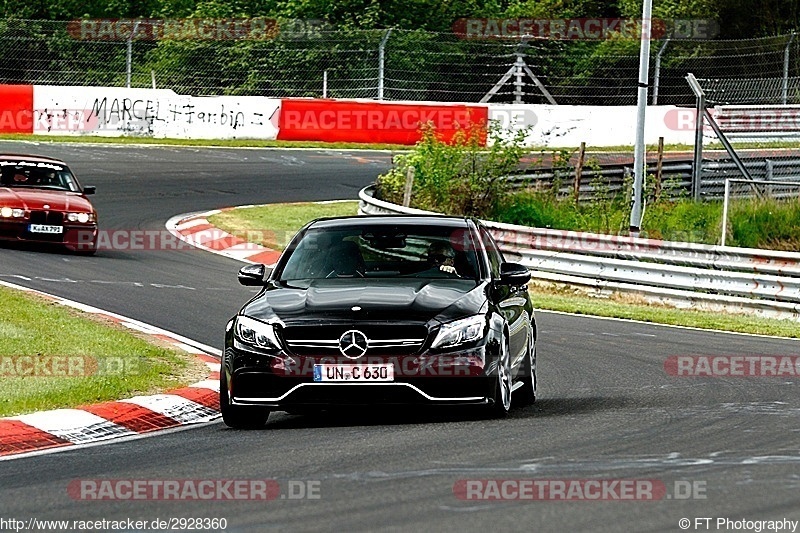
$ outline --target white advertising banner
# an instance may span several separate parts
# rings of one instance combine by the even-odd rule
[[[494,121],[510,135],[527,128],[525,145],[531,146],[557,148],[575,148],[583,142],[592,147],[631,146],[635,143],[636,119],[636,106],[590,106],[489,104],[489,119]],[[672,106],[648,106],[646,115],[645,138],[646,144],[656,144],[659,137],[664,137],[666,144],[683,144],[692,145],[694,141],[694,110]]]
[[[177,94],[171,90],[159,89],[87,87],[79,86],[36,86],[33,91],[33,133],[41,135],[82,135],[201,139],[231,139],[236,138],[273,139],[277,138],[277,123],[281,100],[254,96],[195,97]]]

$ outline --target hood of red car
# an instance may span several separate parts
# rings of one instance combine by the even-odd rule
[[[94,210],[90,202],[84,197],[78,193],[66,191],[0,187],[0,206],[30,210],[40,210],[82,212],[93,212]]]

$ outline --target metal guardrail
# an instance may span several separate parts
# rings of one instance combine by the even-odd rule
[[[494,222],[485,222],[503,252],[531,269],[536,278],[603,289],[641,294],[650,299],[715,308],[736,308],[771,316],[800,320],[800,253],[718,246],[526,227]],[[370,186],[359,192],[359,214],[433,214],[428,211],[403,207],[373,197],[374,188]]]
[[[611,164],[598,169],[583,168],[579,193],[579,200],[590,200],[600,195],[613,197],[623,190],[626,178],[632,179],[633,166],[624,164]],[[800,158],[780,159],[761,158],[743,160],[744,165],[752,175],[763,176],[767,179],[785,181],[790,184],[785,190],[773,190],[770,195],[777,198],[800,196]],[[513,189],[552,187],[554,180],[561,179],[560,193],[571,196],[575,169],[567,168],[562,170],[544,169],[509,176],[505,179]],[[723,199],[725,179],[742,176],[736,164],[730,161],[707,160],[703,163],[701,183],[701,193],[704,199]],[[662,168],[663,196],[674,198],[690,195],[692,188],[692,160],[663,162]],[[744,188],[734,194],[737,198],[753,198],[753,189]],[[656,174],[656,165],[648,164],[646,172],[650,175]],[[603,180],[599,188],[593,184],[599,177]]]

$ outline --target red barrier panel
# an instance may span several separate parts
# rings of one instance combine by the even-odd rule
[[[280,112],[278,140],[285,140],[403,144],[414,145],[420,138],[420,127],[425,124],[432,123],[437,133],[447,142],[451,141],[457,130],[467,128],[471,124],[486,124],[488,120],[488,106],[474,105],[434,105],[399,103],[360,102],[350,101],[306,99],[283,99]]]
[[[0,85],[0,133],[33,133],[33,85]]]

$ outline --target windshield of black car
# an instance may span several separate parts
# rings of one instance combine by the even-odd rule
[[[366,225],[309,229],[299,238],[279,275],[281,281],[309,279],[344,278],[395,278],[412,277],[417,278],[478,279],[478,256],[468,228],[425,225]]]
[[[71,172],[65,166],[51,163],[19,161],[0,161],[0,186],[12,188],[36,188],[80,192],[80,187]]]

